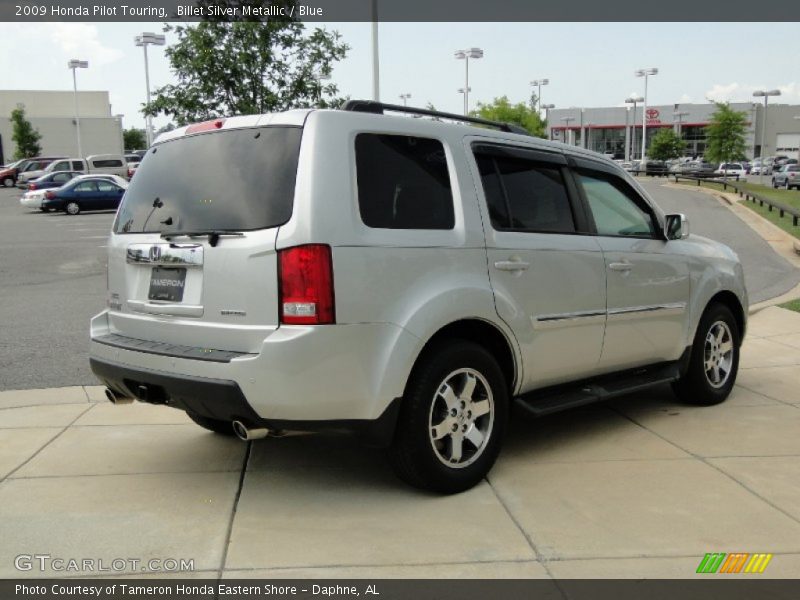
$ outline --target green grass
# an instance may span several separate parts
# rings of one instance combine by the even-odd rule
[[[761,185],[751,182],[743,182],[743,188],[759,195],[800,211],[800,191],[796,190],[773,189],[770,185]],[[769,210],[767,205],[761,206],[757,202],[744,201],[740,203],[770,221],[791,235],[800,239],[800,226],[794,227],[791,215],[785,214],[782,218],[778,209]],[[703,182],[701,187],[723,191],[722,184],[707,182]],[[735,193],[732,188],[728,188],[728,192]]]
[[[794,300],[780,305],[780,307],[791,310],[796,312],[800,312],[800,300]]]

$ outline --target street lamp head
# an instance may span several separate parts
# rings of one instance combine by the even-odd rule
[[[136,46],[142,46],[150,44],[160,46],[165,45],[165,36],[161,34],[157,34],[150,32],[145,32],[140,35],[135,36],[134,40]]]
[[[483,58],[484,52],[481,48],[473,47],[471,48],[470,48],[466,51],[467,55],[471,58]]]
[[[753,97],[781,96],[781,92],[778,88],[773,90],[758,90],[753,92]]]
[[[81,68],[88,68],[88,61],[84,61],[76,59],[73,59],[68,62],[68,68],[72,69]]]
[[[463,88],[459,88],[457,92],[463,94],[465,91],[465,89]],[[471,92],[471,87],[466,88],[467,93],[468,92]]]
[[[404,99],[409,99],[413,96],[409,93],[401,93],[399,96],[399,98]]]
[[[556,105],[552,104],[545,104],[541,106],[541,108],[547,110],[554,109]]]
[[[635,71],[635,77],[644,77],[650,75],[654,75],[658,74],[658,68],[651,67],[649,68],[639,69]]]
[[[531,87],[532,86],[544,86],[549,84],[549,79],[541,79],[539,80],[534,80],[530,82]]]
[[[636,95],[632,95],[625,100],[625,103],[632,104],[633,104],[644,101],[644,98],[640,96]]]
[[[457,59],[465,59],[467,55],[466,56],[466,52],[462,50],[459,50],[454,53],[454,57]]]

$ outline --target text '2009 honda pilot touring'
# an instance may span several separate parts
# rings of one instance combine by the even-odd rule
[[[180,408],[202,427],[250,440],[281,430],[348,430],[387,448],[397,473],[410,484],[446,493],[467,489],[487,474],[500,450],[512,402],[538,416],[669,381],[685,402],[707,405],[723,402],[734,384],[748,307],[741,266],[730,248],[690,234],[683,215],[664,215],[631,176],[597,154],[519,134],[513,126],[476,120],[480,126],[444,122],[464,117],[353,100],[341,110],[300,110],[203,122],[163,134],[146,155],[120,206],[109,243],[108,307],[91,322],[91,366],[114,402],[142,401]],[[385,116],[384,111],[433,116],[437,119]]]

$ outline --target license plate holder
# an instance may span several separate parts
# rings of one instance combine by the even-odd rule
[[[148,297],[149,300],[169,302],[182,302],[187,269],[183,267],[152,267]]]

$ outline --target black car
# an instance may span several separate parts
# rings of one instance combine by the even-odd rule
[[[56,188],[61,187],[77,176],[82,175],[82,172],[70,171],[57,171],[40,177],[27,183],[27,190],[29,191]]]
[[[648,160],[645,164],[645,170],[644,168],[645,175],[650,176],[664,176],[668,175],[669,171],[669,167],[664,161],[652,160]]]

